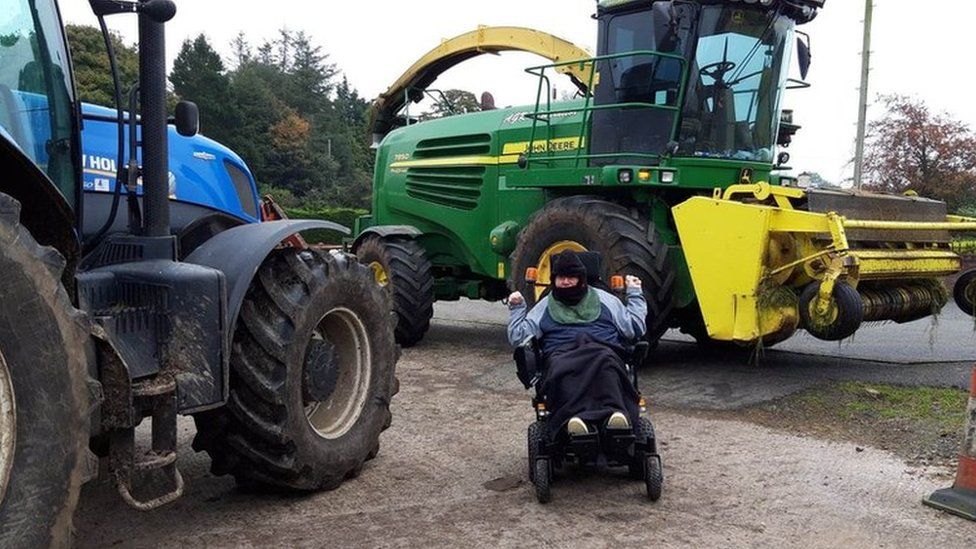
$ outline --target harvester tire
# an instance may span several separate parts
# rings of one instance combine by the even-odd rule
[[[88,443],[90,402],[86,361],[87,320],[85,315],[73,307],[60,280],[66,261],[52,248],[40,246],[19,222],[20,204],[9,196],[0,194],[0,547],[68,547],[72,541],[72,519],[82,482],[84,462]]]
[[[844,281],[837,281],[834,287],[831,307],[836,310],[830,323],[819,322],[812,317],[811,310],[817,298],[821,283],[815,282],[808,285],[801,294],[799,300],[799,309],[802,325],[810,333],[817,338],[826,341],[840,341],[854,334],[863,321],[863,302],[857,290]]]
[[[954,286],[953,294],[956,304],[962,311],[971,316],[976,316],[976,269],[964,272],[957,280]]]
[[[197,451],[206,451],[212,459],[212,473],[233,475],[240,485],[299,491],[331,490],[359,474],[365,463],[378,452],[380,434],[390,423],[390,401],[396,390],[395,365],[398,356],[387,294],[374,282],[371,272],[351,255],[287,249],[275,251],[265,260],[247,294],[235,331],[232,346],[229,401],[225,407],[195,416],[198,433],[193,445]]]
[[[573,241],[592,251],[600,252],[603,258],[605,275],[633,275],[641,278],[648,307],[646,340],[653,346],[665,332],[672,312],[675,275],[668,257],[669,249],[649,220],[634,214],[624,206],[591,196],[574,196],[553,200],[533,215],[520,235],[512,259],[512,286],[523,294],[529,306],[535,304],[535,285],[524,278],[527,268],[536,267],[541,256],[556,242]]]
[[[354,250],[360,262],[373,268],[377,281],[387,288],[393,300],[393,309],[397,317],[396,340],[402,347],[412,347],[421,341],[429,328],[435,299],[432,268],[423,248],[412,239],[397,237],[369,237]]]

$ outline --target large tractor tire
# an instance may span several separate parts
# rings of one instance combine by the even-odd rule
[[[512,260],[512,285],[523,294],[530,306],[536,302],[541,287],[525,280],[526,270],[531,267],[538,269],[540,279],[548,284],[550,273],[549,256],[567,250],[600,252],[603,258],[604,279],[608,281],[610,275],[633,275],[642,279],[644,292],[648,305],[646,340],[653,346],[668,328],[668,322],[672,312],[675,276],[668,258],[668,247],[647,219],[635,215],[625,207],[596,197],[576,196],[554,200],[535,213],[519,236]]]
[[[396,390],[395,367],[397,353],[387,294],[375,283],[369,270],[350,255],[283,249],[266,258],[246,296],[235,331],[232,347],[229,400],[226,407],[195,416],[198,432],[193,448],[210,454],[214,475],[232,474],[239,484],[302,491],[329,490],[358,475],[366,461],[377,455],[380,433],[391,424],[390,403]]]
[[[423,248],[413,240],[400,237],[390,237],[382,238],[375,236],[368,238],[356,248],[355,253],[361,263],[370,267],[377,282],[390,293],[397,322],[395,333],[397,342],[404,347],[411,347],[420,342],[428,330],[433,313],[433,306],[435,299],[432,268]]]
[[[54,249],[40,246],[19,222],[20,205],[9,196],[0,194],[0,547],[63,547],[71,544],[73,515],[82,481],[89,429],[89,396],[87,384],[85,315],[73,307],[60,280],[65,261]]]

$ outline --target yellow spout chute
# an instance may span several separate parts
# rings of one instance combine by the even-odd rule
[[[487,53],[492,54],[508,51],[520,51],[536,54],[555,63],[589,59],[593,55],[584,49],[556,36],[541,31],[518,27],[479,27],[477,30],[446,40],[419,59],[392,85],[373,102],[371,113],[371,127],[374,135],[383,136],[395,127],[395,117],[408,101],[407,93],[421,91],[428,88],[442,73],[467,60]],[[585,90],[590,77],[589,72],[591,65],[582,63],[564,66],[556,69],[570,77],[581,90]]]

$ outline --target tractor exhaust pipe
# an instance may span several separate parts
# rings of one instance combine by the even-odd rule
[[[166,102],[166,70],[165,23],[175,15],[176,7],[172,0],[141,0],[138,5],[139,17],[139,54],[143,169],[144,237],[170,237],[169,179],[168,156],[168,136]]]

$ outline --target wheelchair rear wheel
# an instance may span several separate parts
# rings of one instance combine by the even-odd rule
[[[529,425],[527,438],[528,472],[530,481],[534,482],[535,478],[535,463],[542,443],[543,425],[539,422],[534,422]]]
[[[542,505],[551,502],[551,474],[552,472],[549,459],[542,458],[534,461],[534,481],[537,499]]]
[[[640,417],[635,434],[637,443],[647,445],[649,448],[655,439],[655,433],[653,425],[649,419],[645,417]],[[645,471],[646,453],[637,451],[633,462],[629,464],[628,469],[630,478],[637,480],[643,480],[646,475]]]

